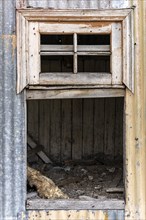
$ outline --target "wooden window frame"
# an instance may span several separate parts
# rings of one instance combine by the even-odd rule
[[[129,9],[97,10],[62,10],[30,9],[22,9],[17,11],[17,93],[21,92],[26,87],[32,88],[33,87],[41,89],[46,89],[48,85],[55,86],[76,86],[76,88],[81,88],[85,85],[100,88],[122,88],[124,84],[134,93],[134,51],[133,28],[133,9]],[[59,75],[54,74],[47,79],[46,74],[42,74],[40,78],[40,33],[59,33],[56,31],[70,33],[73,28],[76,28],[76,32],[81,33],[81,32],[88,33],[92,32],[97,33],[107,33],[111,34],[111,59],[112,77],[108,74],[98,74],[100,77],[95,74],[90,75],[90,74],[81,75],[81,74],[65,76],[65,80]],[[71,24],[69,29],[65,28],[66,24]],[[54,83],[56,79],[58,83]]]

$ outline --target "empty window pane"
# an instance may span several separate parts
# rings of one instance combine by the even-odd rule
[[[41,44],[50,45],[50,44],[53,45],[72,45],[73,43],[73,35],[41,35]]]
[[[110,35],[98,35],[100,34],[96,35],[97,34],[93,35],[83,35],[79,34],[77,40],[78,38],[78,45],[110,45]]]
[[[110,71],[110,56],[78,56],[78,72],[107,72],[109,73]]]
[[[47,56],[41,56],[41,72],[69,72],[73,72],[73,58],[72,56],[58,55],[60,56],[54,55],[49,56],[51,55]]]

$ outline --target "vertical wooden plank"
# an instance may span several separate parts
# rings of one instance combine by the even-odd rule
[[[40,66],[40,54],[39,56],[40,48],[40,37],[38,29],[38,23],[36,22],[30,22],[29,25],[29,66],[29,84],[39,84],[39,80]]]
[[[74,46],[73,44],[74,48],[74,60],[73,64],[74,66],[73,73],[75,73],[75,75],[78,71],[78,67],[77,69],[78,65],[77,61],[78,63],[77,58],[77,35],[75,32],[73,36],[73,40]]]
[[[53,161],[54,160],[56,162],[60,162],[61,156],[60,158],[61,146],[61,100],[51,100],[51,119],[50,140],[50,155]]]
[[[92,72],[95,72],[95,61],[91,59],[85,59],[84,64],[84,71],[86,72],[90,72],[88,73]],[[98,59],[98,58],[97,57],[97,59]]]
[[[83,158],[89,158],[93,157],[93,151],[94,153],[93,144],[93,109],[94,99],[83,99]]]
[[[111,48],[112,55],[111,56],[111,64],[112,80],[112,84],[121,84],[122,82],[122,36],[121,27],[121,23],[113,23],[112,26]]]
[[[133,11],[131,11],[131,14],[124,19],[123,24],[123,82],[127,87],[130,91],[134,92],[134,45],[133,22]]]
[[[110,159],[110,160],[114,159],[114,143],[115,127],[115,98],[109,98],[105,99],[105,127],[104,144],[104,151],[105,157]]]
[[[49,156],[50,150],[50,125],[51,127],[50,122],[50,100],[40,100],[39,103],[39,143],[44,146],[45,150],[45,151]]]
[[[98,155],[102,155],[104,152],[104,134],[105,130],[104,126],[105,108],[104,110],[105,99],[101,98],[102,99],[95,99],[94,108],[94,155],[97,155],[98,158]]]
[[[82,157],[82,99],[73,99],[72,102],[72,159],[81,159]]]
[[[27,101],[27,130],[30,135],[34,138],[34,140],[38,141],[38,130],[39,126],[38,119],[38,101]]]
[[[123,108],[124,102],[123,98],[116,98],[115,104],[116,109],[115,116],[116,117],[115,120],[115,154],[114,152],[115,159],[118,158],[123,155]]]
[[[71,131],[72,127],[71,120],[71,100],[64,100],[66,99],[62,100],[62,104],[61,119],[62,130],[61,135],[61,160],[66,160],[71,159],[72,155],[71,146]]]
[[[21,92],[26,86],[28,82],[27,73],[28,73],[27,68],[27,62],[28,46],[27,42],[28,42],[27,36],[28,28],[28,22],[21,14],[17,12],[17,93]],[[21,29],[21,34],[20,32]]]

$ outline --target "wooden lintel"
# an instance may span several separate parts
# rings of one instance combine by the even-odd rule
[[[125,93],[125,90],[123,89],[106,89],[102,88],[104,89],[70,89],[62,90],[64,89],[56,90],[29,90],[28,88],[27,93],[27,99],[30,100],[37,99],[35,100],[42,99],[61,99],[78,98],[96,98],[113,97],[124,97]]]

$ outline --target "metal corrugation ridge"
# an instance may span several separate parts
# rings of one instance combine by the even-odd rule
[[[46,8],[63,9],[78,9],[76,8],[85,9],[96,9],[121,8],[126,8],[128,5],[128,0],[40,0],[17,0],[19,6],[17,7],[31,7],[38,8],[36,7]]]
[[[26,177],[25,164],[25,136],[24,138],[25,130],[25,108],[24,95],[16,95],[16,51],[15,18],[15,0],[2,0],[0,3],[0,44],[0,193],[1,191],[0,200],[0,220],[6,220],[15,219],[18,213],[24,210],[25,204],[24,205],[25,197],[24,199],[26,187],[25,181]]]

